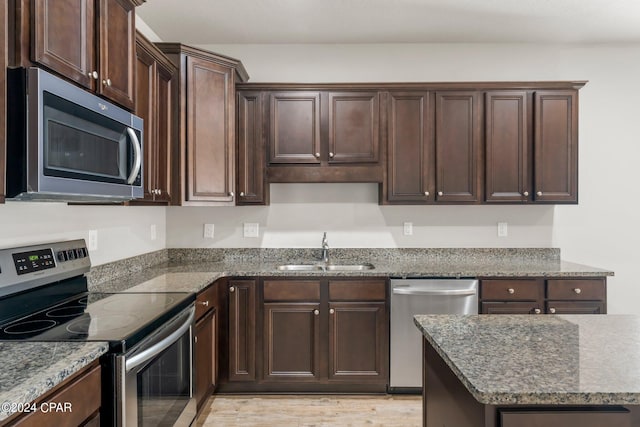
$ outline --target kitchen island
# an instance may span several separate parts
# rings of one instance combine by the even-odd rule
[[[414,318],[414,322],[423,335],[424,362],[423,367],[423,425],[430,427],[524,427],[535,426],[556,427],[640,426],[640,317],[628,315],[566,315],[558,316],[490,315],[457,316],[441,315],[421,315]]]

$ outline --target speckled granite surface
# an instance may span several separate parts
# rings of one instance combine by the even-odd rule
[[[15,342],[0,342],[0,407],[0,421],[14,414],[10,410],[12,404],[18,405],[28,403],[36,399],[88,364],[97,359],[108,350],[108,344],[100,342],[80,343],[37,343]]]
[[[89,285],[91,290],[107,292],[123,291],[135,286],[143,285],[136,290],[199,291],[218,278],[230,276],[354,276],[373,277],[378,276],[401,277],[588,277],[614,275],[611,271],[560,260],[560,251],[552,248],[530,249],[335,249],[331,251],[331,262],[338,264],[371,263],[376,267],[372,270],[356,271],[281,271],[276,268],[281,264],[317,264],[319,252],[314,249],[169,249],[166,262],[159,256],[160,262],[154,265],[144,264],[144,268],[135,268],[137,257],[116,262],[127,267],[121,270],[110,265],[94,267],[89,275]]]
[[[519,315],[480,315],[464,316],[442,315],[416,315],[414,321],[425,337],[465,386],[478,401],[485,404],[604,405],[640,405],[640,316],[626,315],[549,315],[541,316]]]

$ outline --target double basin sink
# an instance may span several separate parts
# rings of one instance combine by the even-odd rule
[[[316,264],[286,264],[277,266],[277,270],[284,271],[365,271],[374,269],[373,265],[368,263],[360,264],[334,264],[330,263],[326,264],[322,263]]]

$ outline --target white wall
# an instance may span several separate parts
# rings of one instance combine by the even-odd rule
[[[166,244],[166,216],[164,207],[87,206],[69,206],[63,203],[19,202],[9,202],[0,205],[0,248],[4,248],[39,243],[82,238],[88,241],[89,230],[98,230],[98,249],[89,253],[93,266],[165,248]],[[151,225],[156,225],[156,240],[151,240]]]
[[[167,247],[319,246],[321,231],[328,231],[332,246],[435,247],[547,246],[560,247],[564,259],[614,270],[617,275],[609,280],[609,313],[640,313],[640,287],[636,283],[634,266],[640,235],[636,217],[639,203],[633,198],[636,179],[636,164],[640,154],[636,124],[640,115],[640,87],[634,83],[640,73],[640,45],[563,46],[559,45],[408,44],[404,45],[226,45],[204,46],[213,51],[241,59],[251,75],[251,81],[318,82],[522,80],[590,80],[580,92],[580,204],[576,206],[426,206],[382,207],[377,205],[377,190],[374,185],[358,184],[272,185],[272,203],[270,207],[214,208],[169,208],[167,215]],[[257,239],[243,238],[241,228],[243,222],[259,222],[262,236]],[[216,236],[213,240],[202,239],[202,227],[205,222],[215,223]],[[509,238],[496,238],[497,221],[509,222]],[[413,221],[414,236],[403,236],[401,229],[403,221]]]

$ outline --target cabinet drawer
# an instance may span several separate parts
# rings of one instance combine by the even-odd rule
[[[329,300],[334,301],[386,301],[386,280],[333,280],[329,282]]]
[[[604,279],[553,279],[547,281],[547,291],[548,299],[559,300],[606,300],[606,288]]]
[[[480,309],[481,314],[542,314],[543,311],[538,302],[482,302]]]
[[[556,409],[550,408],[546,410],[519,410],[515,409],[511,410],[498,410],[502,427],[525,427],[548,426],[566,426],[599,427],[603,426],[612,427],[631,427],[631,415],[628,409],[620,407],[614,407],[606,409],[593,409],[589,408],[579,409]]]
[[[205,289],[198,293],[196,300],[196,319],[200,319],[205,313],[214,307],[216,300],[216,293],[217,287],[215,283],[210,285]]]
[[[486,300],[523,301],[524,300],[544,300],[544,281],[541,279],[523,279],[521,280],[481,280],[481,299]]]
[[[320,301],[320,282],[307,280],[264,280],[264,301]]]

